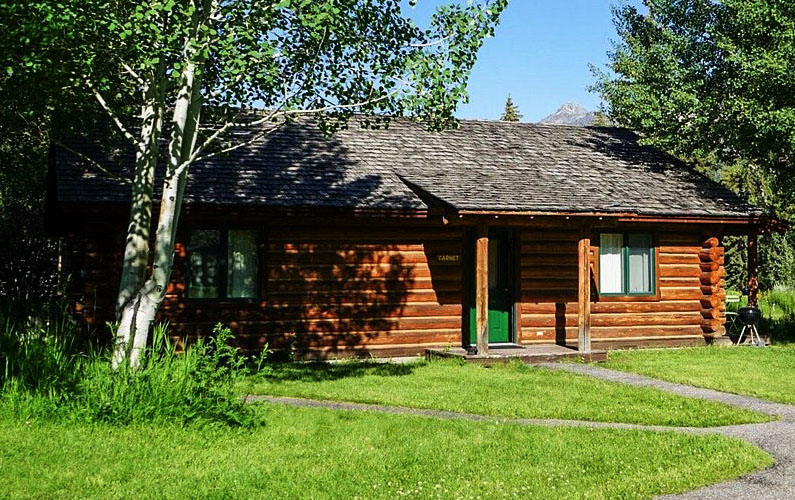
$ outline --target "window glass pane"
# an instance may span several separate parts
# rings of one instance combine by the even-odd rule
[[[218,260],[220,240],[220,230],[194,230],[190,232],[187,248],[189,269],[188,296],[192,298],[215,298],[219,297],[220,262]]]
[[[648,234],[630,234],[628,237],[628,245],[629,261],[628,265],[629,273],[629,293],[653,293],[651,251],[652,253],[651,236]]]
[[[622,258],[623,234],[602,234],[600,239],[599,254],[599,269],[600,293],[622,293],[623,289],[623,277]]]
[[[252,230],[229,230],[228,235],[228,279],[227,283],[228,291],[227,296],[231,298],[255,298],[257,294],[258,261],[257,252],[257,232]]]

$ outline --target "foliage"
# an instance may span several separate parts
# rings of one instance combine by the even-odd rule
[[[500,118],[501,121],[518,122],[521,120],[522,116],[519,112],[518,106],[514,103],[510,94],[509,94],[506,101],[505,106],[504,112]]]
[[[784,234],[775,233],[758,235],[758,270],[759,286],[761,290],[772,290],[780,287],[791,288],[795,287],[795,233],[789,231]],[[726,249],[725,260],[727,288],[741,290],[747,286],[747,262],[746,237],[731,236],[723,238],[723,243]]]
[[[597,110],[594,114],[594,120],[591,126],[598,127],[609,127],[613,126],[611,122],[608,118],[605,112],[601,110]]]
[[[615,23],[621,40],[610,55],[610,73],[597,71],[599,79],[596,88],[606,100],[610,117],[645,134],[648,140],[681,156],[704,162],[713,162],[741,172],[725,172],[733,177],[750,176],[746,185],[766,206],[790,203],[790,159],[795,151],[795,99],[792,89],[795,84],[795,41],[791,36],[795,23],[795,8],[790,1],[778,0],[646,0],[644,4],[649,13],[643,13],[635,6],[626,4],[614,10]],[[762,200],[769,193],[774,199]]]
[[[323,0],[252,1],[232,0],[223,2],[159,0],[143,3],[138,1],[82,2],[63,3],[83,31],[77,51],[86,55],[76,68],[75,86],[91,85],[112,109],[114,94],[137,93],[151,83],[158,87],[167,103],[175,101],[188,65],[196,64],[200,80],[206,136],[213,133],[211,123],[239,122],[241,107],[274,110],[324,110],[342,118],[356,112],[385,111],[392,113],[406,111],[439,126],[450,123],[455,105],[465,97],[465,82],[484,37],[491,34],[505,1],[455,3],[439,7],[424,30],[407,18],[399,0],[381,0],[370,2]],[[113,73],[125,73],[127,85],[120,90],[111,86]],[[103,56],[112,52],[114,64],[108,67]],[[115,115],[127,123],[126,109]]]
[[[704,426],[725,425],[733,423],[767,421],[766,416],[716,403],[683,397],[648,388],[639,388],[597,380],[592,378],[516,363],[500,366],[485,367],[451,360],[404,364],[349,362],[330,364],[273,365],[267,372],[251,377],[246,390],[252,393],[425,408],[513,418],[552,418],[662,425]]]
[[[792,381],[795,376],[795,345],[786,345],[761,348],[748,346],[730,347],[709,346],[696,348],[619,351],[611,352],[606,367],[633,372],[660,379],[728,392],[753,396],[788,404],[795,404],[795,393],[792,389]],[[790,311],[795,310],[791,292],[788,299]]]
[[[607,72],[594,68],[598,81],[593,88],[603,96],[612,120],[641,132],[644,141],[695,163],[706,174],[765,209],[774,211],[787,220],[795,214],[795,202],[791,159],[795,153],[795,55],[795,6],[787,0],[644,0],[645,13],[637,6],[624,4],[614,9],[614,20],[620,39],[613,47]],[[795,267],[795,245],[791,237],[773,236],[760,238],[760,285],[767,288],[777,285],[792,286]],[[736,252],[728,265],[730,286],[739,286],[745,271],[736,265],[743,258]],[[738,248],[737,239],[728,244]]]
[[[181,354],[169,338],[164,324],[156,327],[151,348],[144,364],[137,371],[126,365],[112,371],[105,353],[81,342],[78,325],[64,316],[51,322],[42,324],[20,323],[6,317],[0,336],[0,414],[7,418],[23,420],[56,420],[86,422],[101,422],[123,425],[148,422],[219,423],[236,426],[251,426],[259,423],[259,415],[241,400],[234,388],[235,381],[243,370],[243,361],[228,343],[231,337],[229,330],[218,325],[212,337],[189,346]]]
[[[86,103],[86,94],[70,87],[68,69],[72,66],[66,59],[71,41],[67,35],[70,19],[54,2],[5,2],[0,5],[0,48],[0,175],[0,268],[0,298],[11,300],[20,312],[36,314],[56,292],[59,286],[57,263],[57,241],[47,237],[44,230],[44,201],[50,139],[57,139],[92,120],[94,106]],[[99,128],[94,132],[99,139],[105,132]]]
[[[165,425],[121,428],[53,423],[23,424],[0,422],[0,477],[4,498],[59,498],[65,495],[86,499],[132,498],[165,500],[190,498],[279,499],[309,498],[426,499],[491,499],[518,498],[571,499],[647,499],[737,477],[773,463],[771,456],[747,443],[717,435],[693,435],[684,433],[512,425],[499,422],[478,422],[271,405],[263,408],[269,424],[253,431],[223,428],[203,429]]]

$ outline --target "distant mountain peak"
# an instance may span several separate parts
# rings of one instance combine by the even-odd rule
[[[568,101],[563,104],[557,111],[542,119],[539,123],[558,125],[566,125],[585,126],[592,125],[596,119],[596,113],[588,110],[576,102]]]
[[[588,110],[579,104],[575,102],[571,101],[567,101],[556,111],[559,113],[563,112],[568,113],[574,113],[581,114],[588,113]]]

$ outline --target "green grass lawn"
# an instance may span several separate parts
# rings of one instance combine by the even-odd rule
[[[190,426],[122,426],[0,422],[0,498],[158,499],[191,498],[224,499],[325,498],[483,498],[606,499],[647,499],[659,494],[681,491],[724,480],[770,465],[772,458],[749,444],[715,435],[692,436],[678,433],[540,427],[318,409],[305,409],[263,404],[268,425],[254,430]]]
[[[746,346],[734,347],[707,347],[676,349],[622,351],[611,352],[605,367],[637,373],[670,381],[735,393],[756,396],[778,402],[795,404],[795,345],[758,348]]]
[[[657,390],[601,381],[594,378],[514,363],[488,367],[451,361],[417,362],[405,364],[387,364],[359,362],[296,364],[277,365],[262,373],[248,379],[241,389],[250,393],[425,408],[507,417],[528,418],[553,418],[679,426],[713,426],[766,421],[771,418],[759,413],[736,409],[726,405],[674,395]]]

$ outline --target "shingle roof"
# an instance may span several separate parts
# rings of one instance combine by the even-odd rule
[[[458,129],[438,133],[426,131],[424,125],[398,118],[383,130],[363,130],[355,124],[326,139],[312,122],[306,121],[281,128],[256,144],[192,165],[185,198],[186,203],[258,206],[307,207],[346,207],[376,209],[422,209],[430,199],[458,210],[503,210],[537,212],[634,213],[645,215],[675,215],[741,217],[758,214],[758,210],[717,183],[696,172],[693,168],[655,149],[639,145],[635,134],[625,129],[574,127],[463,120]],[[58,202],[127,202],[129,188],[115,182],[73,153],[56,147],[55,158]],[[100,161],[110,170],[129,177],[133,153],[124,150]],[[84,142],[74,142],[69,147],[99,159],[98,149]]]

